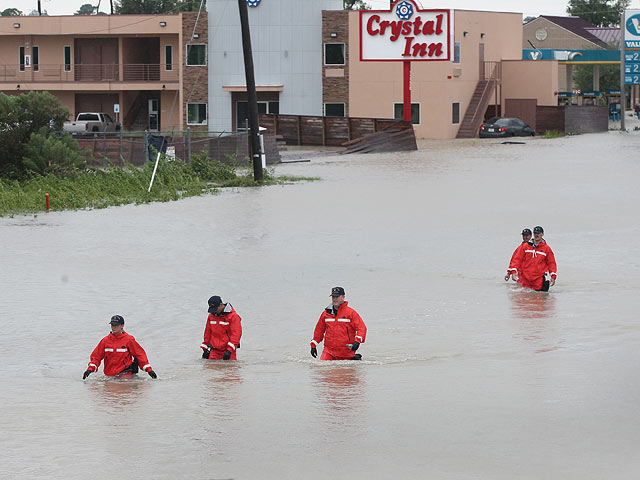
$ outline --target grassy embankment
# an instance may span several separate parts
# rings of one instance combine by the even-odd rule
[[[177,200],[183,198],[216,192],[218,187],[246,187],[279,184],[295,181],[315,181],[318,177],[275,177],[269,169],[264,170],[264,181],[260,183],[254,181],[251,172],[240,172],[234,167],[219,162],[196,159],[188,165],[180,161],[169,162],[162,160],[158,167],[151,192],[147,193],[154,165],[151,161],[142,170],[130,165],[122,169],[114,167],[102,169],[88,169],[71,177],[62,178],[54,175],[40,176],[20,182],[0,179],[0,216],[41,212],[45,210],[45,194],[49,193],[51,210],[93,209],[126,204],[139,204],[151,202]]]

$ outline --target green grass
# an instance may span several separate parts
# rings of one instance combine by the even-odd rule
[[[129,165],[122,169],[111,167],[104,169],[89,169],[68,178],[63,178],[53,175],[35,177],[22,182],[0,179],[0,216],[41,212],[45,210],[45,194],[49,193],[51,211],[103,208],[120,205],[170,201],[215,192],[222,187],[248,187],[289,183],[293,181],[314,181],[318,178],[292,177],[275,177],[272,170],[264,169],[264,182],[255,182],[250,171],[238,174],[235,168],[219,162],[197,161],[189,165],[179,161],[168,162],[162,159],[158,167],[151,192],[147,193],[153,169],[153,162],[149,162],[144,168],[140,169]]]
[[[544,132],[543,138],[550,139],[559,138],[564,136],[565,135],[561,132],[556,130],[548,130]]]

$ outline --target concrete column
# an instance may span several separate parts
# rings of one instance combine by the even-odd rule
[[[599,82],[600,70],[600,65],[598,64],[593,64],[593,90],[598,91],[600,90]]]
[[[572,79],[573,75],[573,65],[571,64],[565,64],[566,70],[566,89],[564,90],[571,92],[573,89],[573,83]]]

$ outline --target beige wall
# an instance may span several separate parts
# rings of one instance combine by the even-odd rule
[[[528,49],[532,48],[528,41],[530,41],[539,49],[569,49],[573,50],[580,49],[596,49],[601,47],[573,33],[542,17],[541,16],[523,26],[523,37],[522,49]],[[535,32],[539,29],[545,29],[547,33],[547,38],[543,40],[538,40],[535,36]]]
[[[461,43],[461,61],[459,65],[451,62],[412,62],[412,103],[420,103],[421,123],[414,128],[418,138],[455,138],[459,124],[452,124],[452,102],[459,102],[461,119],[464,114],[479,79],[479,43],[485,44],[485,61],[498,61],[504,59],[521,59],[522,14],[455,10],[454,15],[455,41]],[[349,95],[350,117],[393,118],[393,103],[403,103],[403,62],[359,62],[359,12],[351,12],[349,19],[349,51],[350,59]],[[455,76],[458,69],[460,74]]]
[[[557,106],[558,76],[558,62],[554,60],[544,61],[508,60],[502,62],[503,73],[502,96],[502,105],[505,99],[529,99],[533,98],[537,99],[537,104],[545,106]]]

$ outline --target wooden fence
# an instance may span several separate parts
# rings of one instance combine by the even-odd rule
[[[412,128],[411,123],[402,120],[388,119],[360,118],[330,117],[293,115],[259,114],[259,126],[267,128],[267,133],[280,138],[288,145],[331,146],[342,146],[347,142],[357,139],[369,134],[396,127],[400,129]]]

